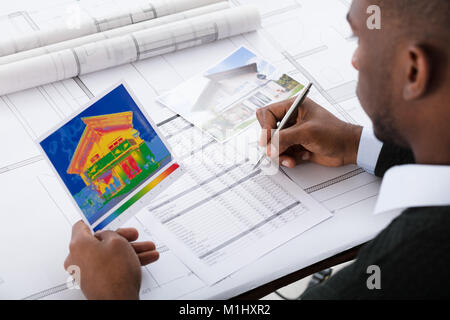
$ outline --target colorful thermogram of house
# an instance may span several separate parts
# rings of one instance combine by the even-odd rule
[[[161,161],[157,162],[147,142],[140,138],[140,133],[133,126],[133,111],[81,118],[86,126],[82,134],[66,173],[80,175],[86,186],[74,198],[89,220],[96,220],[98,210],[104,207],[112,200],[121,196],[132,190],[162,165]]]

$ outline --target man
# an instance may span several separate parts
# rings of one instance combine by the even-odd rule
[[[359,40],[359,46],[353,58],[353,66],[360,71],[357,93],[363,107],[373,122],[375,137],[371,129],[344,123],[310,100],[303,104],[291,126],[280,132],[279,147],[275,149],[269,142],[270,135],[264,135],[261,140],[262,145],[268,145],[267,151],[270,157],[278,157],[283,166],[292,167],[306,160],[326,166],[338,166],[356,163],[379,176],[384,176],[376,209],[379,213],[396,210],[399,216],[373,240],[361,249],[356,261],[322,284],[306,291],[304,299],[413,298],[448,298],[450,258],[450,108],[450,40],[450,1],[443,0],[355,0],[347,17],[355,35]],[[134,231],[102,232],[94,238],[81,223],[75,226],[68,261],[81,267],[81,288],[88,298],[137,298],[140,278],[139,253],[144,252],[155,256],[153,244],[146,243],[146,250],[141,251],[126,241],[136,239],[126,234]],[[263,129],[274,129],[293,101],[284,101],[259,110],[257,116]],[[374,4],[380,6],[383,18],[381,29],[370,30],[366,23],[368,7]],[[376,266],[380,272],[380,285],[374,289],[367,285],[369,266]],[[96,268],[100,264],[108,264],[111,259],[118,270]],[[395,166],[409,163],[417,163],[412,165]]]

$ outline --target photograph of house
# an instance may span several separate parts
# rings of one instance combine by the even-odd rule
[[[288,75],[281,72],[274,66],[264,59],[245,47],[241,47],[234,52],[214,65],[205,72],[188,80],[162,96],[158,97],[158,101],[175,112],[182,116],[221,143],[226,141],[252,126],[256,121],[256,110],[264,107],[273,102],[290,98],[302,90],[304,86]]]
[[[105,213],[112,209],[134,191],[159,172],[165,166],[173,160],[169,151],[152,126],[123,86],[119,86],[104,97],[90,106],[61,127],[41,142],[42,147],[87,220],[92,223],[102,218]]]

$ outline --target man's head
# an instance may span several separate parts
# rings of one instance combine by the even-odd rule
[[[348,16],[349,21],[355,35],[359,40],[359,46],[353,58],[353,65],[360,71],[357,93],[363,107],[374,123],[375,134],[382,140],[413,148],[424,144],[425,137],[429,137],[430,130],[438,133],[444,124],[450,125],[450,107],[448,103],[450,84],[449,58],[450,52],[450,0],[354,0]],[[367,22],[370,15],[367,10],[372,4],[381,7],[381,29],[369,29]],[[419,131],[428,131],[424,135]]]

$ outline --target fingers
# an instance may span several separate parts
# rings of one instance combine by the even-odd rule
[[[159,254],[156,250],[156,247],[154,243],[150,241],[138,242],[130,242],[138,239],[138,233],[136,229],[132,228],[124,228],[122,229],[118,229],[116,232],[112,231],[102,231],[95,234],[95,235],[99,240],[107,243],[113,240],[114,241],[118,239],[127,240],[129,244],[133,248],[139,259],[142,266],[146,265],[155,261],[159,259]]]
[[[72,230],[72,235],[71,240],[69,246],[69,254],[64,262],[64,267],[66,271],[69,266],[73,264],[73,260],[72,255],[73,252],[78,252],[82,251],[86,243],[89,243],[90,241],[95,239],[92,234],[88,226],[81,220],[73,225]]]
[[[127,240],[133,248],[137,254],[148,251],[152,251],[156,249],[156,245],[151,241],[131,242],[137,240],[138,236],[138,231],[133,228],[123,228],[116,231],[117,232],[109,231],[101,231],[96,233],[95,235],[99,240],[104,241],[108,241],[114,238],[120,237]]]
[[[262,128],[261,136],[259,141],[259,145],[263,146],[267,145],[270,141],[271,137],[271,133],[273,129],[276,129],[277,124],[277,120],[274,114],[268,109],[260,109],[258,110],[257,111],[257,117],[260,124]]]
[[[71,255],[69,254],[66,258],[64,262],[64,269],[67,270],[70,265],[72,265],[71,261],[72,261]]]
[[[86,246],[93,243],[95,239],[92,234],[89,228],[83,221],[79,221],[73,225],[72,230],[72,236],[71,240],[69,244],[69,254],[64,263],[64,267],[67,271],[67,267],[71,265],[73,260],[72,255],[83,251]]]
[[[102,241],[106,241],[106,242],[111,240],[117,238],[123,239],[123,237],[116,232],[108,230],[103,230],[105,231],[99,231],[95,233],[95,237],[99,240]]]
[[[308,134],[308,130],[307,125],[296,125],[280,131],[278,137],[274,137],[272,142],[270,146],[267,151],[267,155],[272,158],[276,157],[284,153],[290,148],[297,146],[302,146],[307,140]]]
[[[72,230],[72,242],[87,238],[92,238],[92,234],[91,231],[87,225],[81,220],[79,221],[73,225]]]
[[[260,141],[260,145],[265,146],[270,140],[271,133],[271,129],[276,129],[278,122],[282,120],[287,111],[290,107],[294,100],[294,98],[279,102],[257,110],[256,115],[259,122],[263,130],[263,132]]]
[[[261,108],[257,111],[257,117],[261,125],[266,122],[263,120],[268,120],[275,119],[276,122],[281,121],[291,106],[295,99],[295,97],[280,102],[269,105],[267,107]]]
[[[134,228],[121,228],[116,230],[117,233],[126,239],[130,242],[136,241],[138,239],[139,235],[138,231]]]
[[[279,163],[283,166],[289,168],[293,168],[297,165],[304,162],[309,161],[310,161],[311,157],[311,153],[308,151],[301,151],[295,154],[286,154],[280,155],[279,159]]]
[[[133,228],[123,228],[116,231],[101,231],[96,233],[95,236],[98,240],[103,241],[107,243],[112,240],[120,238],[123,240],[127,240],[134,250],[138,257],[141,265],[144,266],[150,263],[154,262],[159,259],[159,254],[156,250],[156,247],[154,243],[150,241],[138,242],[134,242],[138,237],[138,231]],[[66,261],[70,259],[70,255],[66,260]]]
[[[294,168],[297,164],[297,162],[295,158],[291,156],[286,155],[282,155],[281,157],[280,155],[280,165],[289,168]]]
[[[148,251],[137,254],[140,261],[141,266],[144,266],[156,261],[159,259],[159,255],[158,251],[154,250],[155,251]]]
[[[292,168],[296,166],[297,165],[309,160],[311,155],[311,153],[303,147],[299,145],[295,145],[290,147],[284,152],[284,153],[279,156],[279,161],[280,165],[285,167]]]
[[[139,258],[142,267],[150,263],[154,262],[159,259],[159,254],[156,250],[156,247],[154,243],[149,241],[145,241],[147,242],[139,242],[133,243],[131,244]]]
[[[279,154],[281,154],[291,147],[300,144],[300,137],[301,133],[300,132],[299,127],[289,127],[289,128],[282,130],[279,132],[278,145],[278,150]]]
[[[144,242],[139,242],[131,243],[131,244],[134,249],[137,254],[147,251],[152,251],[156,249],[155,243],[148,241]]]

